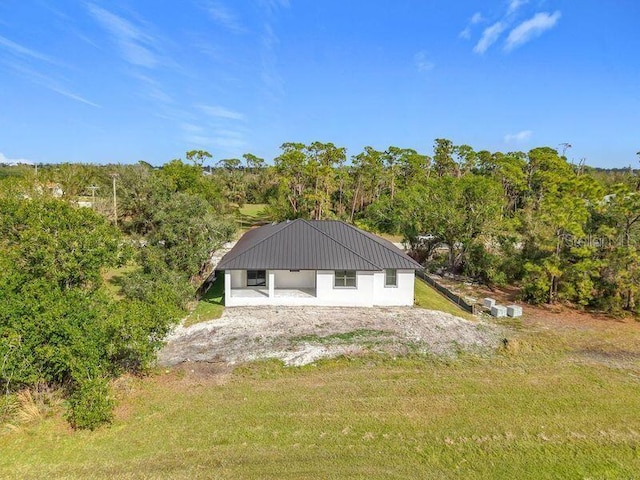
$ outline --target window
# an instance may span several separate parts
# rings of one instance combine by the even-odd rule
[[[336,270],[334,280],[334,287],[341,288],[356,288],[356,270]]]
[[[247,286],[266,286],[266,270],[247,270]]]
[[[397,270],[393,269],[386,269],[385,272],[385,287],[397,287]]]

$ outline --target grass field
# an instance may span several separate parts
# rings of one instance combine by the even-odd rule
[[[133,272],[139,268],[135,263],[129,263],[123,266],[109,269],[103,272],[102,276],[104,282],[103,287],[108,295],[115,300],[122,299],[120,283],[122,276]]]
[[[563,337],[550,333],[521,332],[514,347],[491,358],[467,357],[445,362],[423,357],[393,359],[380,357],[344,358],[298,368],[286,368],[277,362],[249,364],[231,373],[216,370],[217,366],[195,366],[119,382],[119,408],[114,425],[94,432],[71,432],[59,416],[22,427],[21,431],[0,436],[0,478],[240,478],[307,479],[324,478],[488,478],[503,479],[586,478],[603,479],[636,478],[640,468],[640,382],[636,372],[577,361]]]
[[[582,314],[571,323],[527,318],[510,332],[506,349],[489,357],[466,356],[447,361],[426,357],[393,358],[385,357],[341,358],[299,368],[284,367],[276,361],[245,365],[232,372],[225,366],[191,364],[179,369],[158,372],[146,378],[128,378],[117,382],[118,408],[114,425],[94,432],[72,432],[59,414],[21,426],[19,430],[0,435],[0,478],[311,478],[423,478],[508,479],[583,478],[604,479],[637,478],[640,467],[640,329],[639,323],[592,319]]]
[[[214,282],[205,294],[197,303],[195,309],[185,318],[184,326],[187,327],[200,322],[203,322],[220,318],[224,310],[224,276],[220,275]]]
[[[238,210],[238,222],[240,233],[242,233],[251,227],[263,224],[271,220],[265,210],[267,206],[266,204],[245,204]]]
[[[473,319],[474,316],[461,309],[448,300],[420,279],[416,278],[415,283],[414,290],[415,306],[426,309],[443,311],[466,319]]]

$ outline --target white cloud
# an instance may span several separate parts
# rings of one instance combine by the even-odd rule
[[[507,10],[507,15],[510,15],[514,13],[522,6],[528,3],[528,0],[511,0],[509,3],[508,12]]]
[[[471,17],[470,22],[470,24],[476,24],[480,23],[485,20],[484,19],[483,14],[482,16],[481,12],[477,12]]]
[[[101,108],[101,105],[95,103],[79,95],[53,84],[43,85],[48,89],[66,97],[74,100],[97,108]]]
[[[101,26],[110,33],[120,48],[123,56],[125,60],[132,64],[148,68],[156,67],[159,63],[157,55],[154,51],[156,42],[154,38],[139,27],[129,21],[102,8],[92,4],[88,4],[87,7],[92,16],[96,19]]]
[[[417,69],[422,72],[428,71],[432,70],[435,66],[435,64],[429,60],[426,51],[420,51],[414,55],[414,63]]]
[[[218,129],[214,131],[214,134],[221,137],[225,137],[237,139],[241,139],[245,136],[243,132],[227,129]]]
[[[486,20],[480,12],[476,12],[470,19],[466,27],[459,33],[459,37],[468,40],[471,38],[471,26],[478,24]]]
[[[218,134],[217,132],[213,132],[212,136],[193,134],[187,135],[184,140],[193,146],[207,148],[216,148],[222,150],[226,154],[238,154],[238,150],[243,148],[248,144],[241,138],[237,138]]]
[[[63,83],[47,75],[41,73],[35,69],[21,63],[9,62],[5,62],[5,65],[12,70],[15,74],[20,76],[31,82],[32,82],[58,94],[93,107],[101,108],[101,106],[89,100],[78,94],[71,91],[67,88],[63,86]]]
[[[291,5],[289,0],[260,0],[258,3],[270,13],[275,13],[276,10],[280,8],[287,8]]]
[[[510,51],[539,36],[544,32],[554,27],[561,17],[561,11],[555,11],[553,14],[542,12],[536,14],[531,18],[521,23],[510,32],[505,43],[504,51]]]
[[[183,137],[185,142],[192,147],[216,150],[216,156],[223,155],[228,155],[235,156],[239,155],[241,150],[247,146],[244,128],[236,129],[223,127],[219,128],[211,125],[196,124],[189,122],[183,122],[180,126],[183,132]]]
[[[508,134],[504,136],[504,143],[520,143],[525,142],[531,138],[534,133],[530,130],[524,130],[514,134]]]
[[[486,28],[483,32],[481,37],[473,49],[474,52],[478,54],[482,54],[493,44],[497,41],[499,37],[506,28],[506,26],[503,22],[499,21]]]
[[[227,7],[220,2],[216,1],[210,1],[206,3],[205,8],[211,19],[220,25],[234,33],[241,33],[245,31],[244,27],[240,22],[235,14]]]
[[[146,75],[144,75],[138,72],[132,72],[131,75],[142,83],[143,87],[143,95],[148,98],[165,104],[170,104],[174,103],[173,97],[166,93],[161,84],[156,80]]]
[[[23,57],[28,57],[39,60],[54,64],[57,63],[53,58],[41,53],[23,46],[8,39],[6,37],[0,36],[0,45],[15,55]]]
[[[194,134],[199,134],[203,132],[204,131],[204,127],[190,123],[184,121],[181,125],[182,130],[189,133]]]
[[[263,3],[267,20],[264,25],[263,31],[261,35],[261,78],[266,91],[270,98],[274,100],[282,98],[285,94],[285,88],[283,79],[279,72],[278,65],[278,46],[280,41],[275,29],[277,11],[279,7],[285,7],[289,5],[273,1],[267,1]]]
[[[241,121],[245,120],[245,115],[239,112],[231,110],[221,106],[200,105],[199,108],[205,113],[210,116],[214,117]]]
[[[25,159],[15,159],[6,157],[1,151],[0,153],[0,164],[26,164],[33,165],[34,163],[33,161]]]

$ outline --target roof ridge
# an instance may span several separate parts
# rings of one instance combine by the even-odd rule
[[[252,250],[256,247],[264,242],[276,234],[287,228],[294,223],[299,220],[305,221],[303,219],[299,218],[292,221],[288,220],[277,223],[277,225],[284,223],[286,224],[283,227],[275,230],[275,231],[268,235],[264,238],[247,249],[239,252],[235,255],[225,260],[230,261],[231,261]],[[226,255],[222,258],[224,259],[225,259]],[[222,259],[221,259],[220,263],[222,263]]]
[[[314,229],[324,235],[328,238],[357,256],[366,262],[372,265],[381,270],[384,269],[378,265],[370,260],[363,256],[359,253],[330,235],[316,227],[311,223],[303,219],[299,219]],[[347,225],[349,225],[344,222],[338,221],[336,222],[341,223]]]
[[[384,243],[377,240],[376,235],[370,232],[367,232],[356,227],[350,224],[345,222],[340,222],[361,234],[363,234],[384,248],[388,251],[401,258],[405,260],[409,259],[419,265],[417,261],[405,254],[390,248]],[[421,269],[423,267],[420,265]],[[394,244],[395,249],[396,248]]]

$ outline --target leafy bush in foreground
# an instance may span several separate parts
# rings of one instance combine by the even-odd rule
[[[69,408],[66,417],[70,424],[75,428],[80,428],[93,430],[103,424],[111,422],[113,415],[114,402],[111,396],[107,379],[98,376],[97,378],[82,380],[76,383],[71,393],[68,398]]]
[[[43,383],[67,387],[70,392],[68,419],[77,428],[93,428],[110,420],[112,404],[109,394],[108,379],[124,371],[139,371],[151,362],[169,327],[178,317],[176,307],[157,301],[148,303],[134,299],[127,299],[117,302],[109,299],[102,291],[101,269],[118,263],[122,243],[120,233],[101,216],[88,209],[75,209],[64,202],[55,200],[0,200],[0,296],[3,300],[0,305],[0,388],[6,392],[13,392]]]

